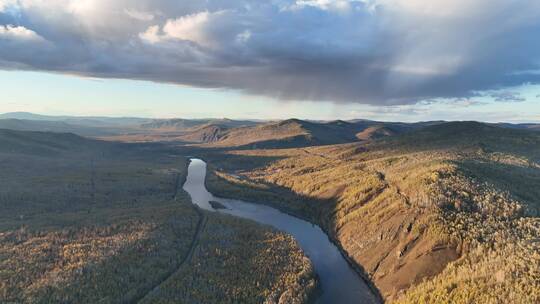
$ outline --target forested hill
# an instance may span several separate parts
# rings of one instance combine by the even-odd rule
[[[540,299],[540,270],[538,256],[540,246],[540,133],[499,127],[475,122],[453,122],[430,126],[400,135],[370,142],[297,149],[236,151],[222,163],[220,154],[211,159],[219,169],[209,183],[214,191],[224,196],[235,196],[272,204],[321,224],[373,281],[387,300],[403,303],[469,303],[506,302],[537,303]]]

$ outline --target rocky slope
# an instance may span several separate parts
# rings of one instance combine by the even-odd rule
[[[216,164],[217,171],[209,183],[213,191],[225,196],[243,196],[250,200],[269,203],[321,224],[350,257],[372,281],[386,300],[407,303],[453,302],[458,303],[511,301],[518,303],[534,303],[540,301],[540,258],[538,254],[540,247],[540,135],[535,132],[507,129],[471,122],[441,124],[369,144],[351,144],[299,149],[245,151],[233,153],[237,162],[220,163],[219,158],[207,157]],[[256,159],[266,159],[265,164],[246,171],[246,162],[256,162]]]

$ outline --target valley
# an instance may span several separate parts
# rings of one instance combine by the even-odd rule
[[[517,304],[540,304],[540,42],[540,1],[522,0],[292,0],[118,1],[96,0],[0,0],[0,304]]]
[[[170,154],[170,150],[158,145],[129,145],[91,140],[69,134],[0,130],[0,179],[1,183],[0,202],[3,211],[0,216],[0,302],[17,303],[40,303],[63,302],[92,303],[100,302],[115,303],[158,303],[195,302],[230,303],[233,299],[248,303],[258,303],[272,294],[279,300],[281,296],[294,302],[302,303],[316,291],[317,281],[311,265],[292,238],[271,228],[223,215],[211,214],[193,207],[188,194],[181,189],[187,174],[187,160],[182,156]],[[298,279],[298,285],[289,284]],[[283,257],[275,261],[274,256]]]
[[[272,205],[321,225],[358,267],[359,272],[370,278],[387,301],[400,303],[437,302],[465,303],[474,302],[498,302],[508,299],[524,303],[538,302],[538,256],[540,228],[537,186],[539,182],[540,138],[537,133],[510,130],[478,123],[449,123],[429,127],[397,137],[365,144],[352,144],[298,149],[235,151],[227,152],[228,156],[208,154],[206,158],[214,165],[214,174],[208,180],[209,189],[219,196],[240,198]],[[490,290],[478,294],[472,290]]]
[[[276,216],[251,217],[231,206],[231,199],[266,205],[321,227],[352,271],[354,279],[367,286],[363,293],[375,302],[402,303],[447,302],[458,303],[511,301],[531,304],[539,301],[539,222],[540,135],[530,127],[493,125],[474,122],[381,123],[373,122],[309,122],[292,119],[280,122],[254,122],[222,120],[220,128],[206,121],[175,120],[131,127],[117,123],[117,129],[131,129],[132,135],[82,137],[70,133],[0,130],[1,204],[4,212],[0,216],[1,300],[14,302],[73,301],[90,304],[95,301],[157,303],[229,303],[234,300],[246,303],[327,303],[332,290],[321,262],[313,255],[318,245],[308,248],[302,235],[268,220]],[[184,189],[190,160],[194,156],[208,162],[204,184],[215,197],[206,198],[206,205],[197,208],[195,195]]]

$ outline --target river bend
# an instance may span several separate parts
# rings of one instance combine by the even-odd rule
[[[350,266],[337,248],[329,239],[320,227],[265,205],[246,202],[240,200],[219,198],[212,195],[205,187],[205,180],[207,169],[206,163],[199,159],[191,159],[186,180],[183,189],[189,193],[192,199],[193,203],[206,210],[228,214],[243,218],[250,219],[262,224],[269,225],[294,237],[307,256],[310,258],[319,277],[322,294],[318,299],[316,303],[322,304],[331,303],[341,304],[358,303],[378,303],[366,284]],[[210,205],[210,201],[219,202],[227,208],[216,210]]]

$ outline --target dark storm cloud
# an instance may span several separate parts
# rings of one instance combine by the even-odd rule
[[[466,98],[477,95],[479,91],[498,89],[528,83],[539,83],[540,74],[525,71],[537,71],[540,60],[540,3],[529,1],[481,0],[477,1],[385,0],[242,1],[238,0],[181,1],[161,0],[108,1],[104,0],[0,0],[0,68],[50,71],[98,77],[140,79],[205,87],[239,89],[249,93],[261,94],[281,99],[320,100],[391,105],[410,104],[434,98]],[[506,99],[503,95],[494,99]]]

